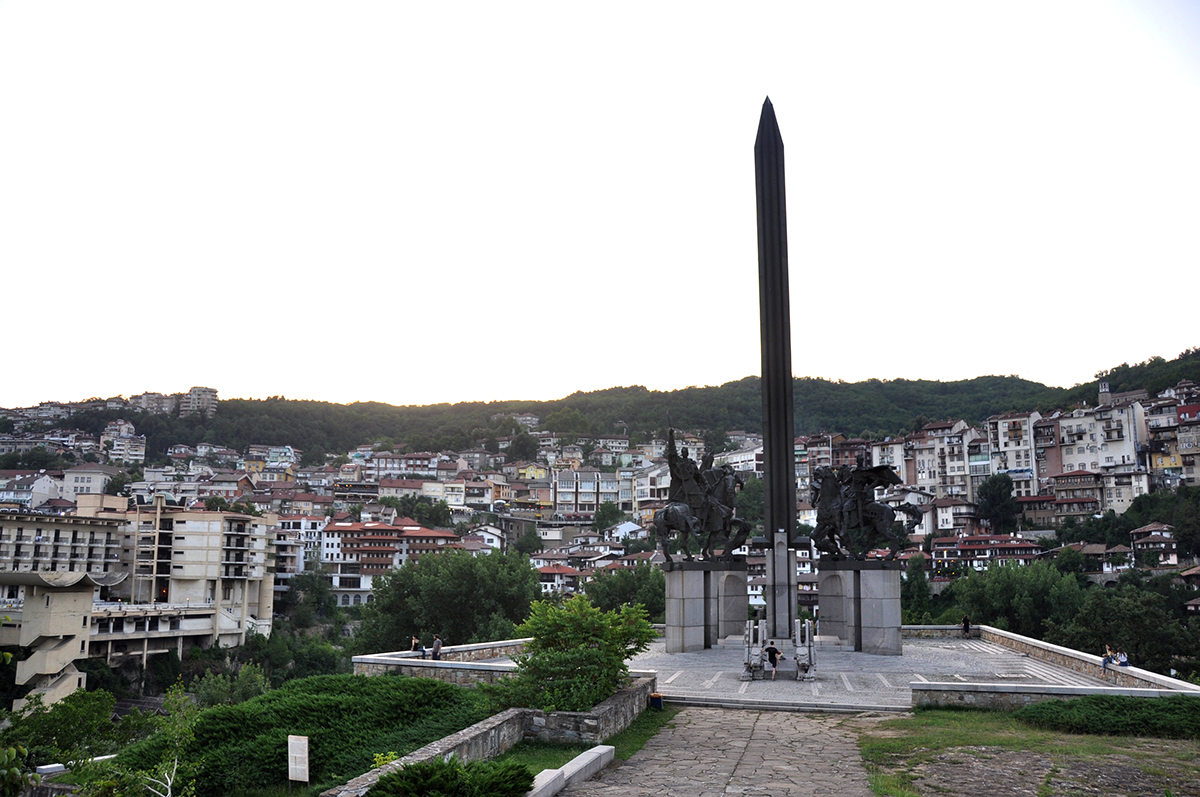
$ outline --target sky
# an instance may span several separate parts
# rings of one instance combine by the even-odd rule
[[[1200,2],[1155,1],[762,3],[224,2],[0,0],[0,311],[6,355],[0,370],[0,406],[215,387],[223,398],[286,398],[400,404],[553,398],[634,383],[661,390],[721,383],[760,373],[753,143],[764,98],[771,97],[785,142],[794,374],[835,379],[965,379],[999,373],[1069,387],[1104,369],[1200,345],[1194,312],[1171,299],[1200,262]]]

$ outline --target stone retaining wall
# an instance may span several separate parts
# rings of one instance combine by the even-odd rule
[[[637,679],[629,686],[596,706],[590,712],[552,712],[532,711],[530,727],[526,730],[526,738],[545,742],[568,743],[598,743],[625,729],[648,706],[650,694],[656,689],[656,678],[652,676]]]
[[[422,657],[419,652],[403,651],[357,656],[353,660],[353,674],[370,676],[388,674],[431,678],[469,687],[480,682],[491,683],[515,672],[515,665],[495,662],[481,664],[475,662],[514,656],[522,652],[529,638],[476,644],[443,647],[441,660],[435,661]]]
[[[366,773],[343,785],[324,791],[320,797],[362,797],[383,775],[407,764],[439,757],[455,756],[464,762],[491,758],[504,752],[524,739],[569,743],[601,741],[625,729],[647,706],[650,693],[656,689],[656,677],[638,679],[609,699],[599,704],[591,712],[543,712],[531,709],[509,709],[461,731],[425,746],[402,758]]]
[[[435,679],[467,687],[471,687],[478,683],[493,683],[506,676],[516,674],[516,664],[433,661],[417,659],[401,659],[381,661],[373,661],[374,656],[354,657],[354,674],[371,676],[388,674]]]
[[[961,626],[957,625],[903,625],[902,630],[902,637],[907,638],[962,638]],[[981,634],[979,627],[972,626],[970,633],[971,638],[979,638]]]
[[[1052,699],[1063,699],[1097,694],[1130,696],[1148,698],[1169,696],[1176,693],[1162,689],[1142,689],[1045,685],[991,684],[912,682],[912,705],[943,707],[971,707],[998,710],[1014,710],[1030,704]]]
[[[1125,667],[1108,666],[1106,674],[1102,665],[1102,657],[1054,645],[987,626],[980,626],[981,639],[1000,645],[1020,653],[1111,683],[1116,687],[1131,689],[1155,689],[1200,694],[1200,686],[1131,666]]]

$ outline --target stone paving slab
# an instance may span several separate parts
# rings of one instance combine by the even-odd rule
[[[698,705],[719,705],[816,711],[909,710],[912,699],[911,682],[997,683],[1035,685],[1107,686],[1106,682],[1030,657],[989,642],[959,639],[905,639],[902,656],[882,656],[830,648],[817,648],[812,680],[797,680],[791,654],[774,680],[742,681],[743,653],[739,646],[725,645],[694,653],[666,654],[664,642],[652,643],[650,650],[629,662],[631,671],[657,671],[657,688],[668,700]]]
[[[714,797],[725,795],[769,795],[773,797],[835,795],[839,797],[872,797],[854,734],[839,728],[839,718],[826,714],[789,713],[755,710],[687,707],[637,753],[622,765],[603,771],[596,779],[567,788],[559,794],[565,797],[645,797],[667,795]]]

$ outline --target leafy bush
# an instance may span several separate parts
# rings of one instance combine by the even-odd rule
[[[1048,700],[1024,707],[1012,713],[1015,718],[1034,727],[1069,733],[1196,739],[1200,738],[1200,697],[1181,695],[1157,698],[1144,698],[1110,695],[1095,695],[1066,700]]]
[[[369,797],[460,797],[522,797],[531,787],[535,776],[523,765],[514,761],[484,761],[461,764],[456,759],[446,760],[436,758],[412,764],[381,777],[375,786],[368,791]]]
[[[628,674],[626,660],[647,648],[654,635],[642,605],[626,606],[607,612],[600,611],[585,595],[575,595],[559,606],[543,601],[533,604],[529,619],[516,629],[518,634],[532,637],[523,654],[517,656],[518,675],[494,685],[480,687],[492,700],[494,706],[524,706],[546,710],[585,711],[614,694]]]
[[[76,691],[51,706],[44,705],[40,696],[35,696],[21,710],[9,716],[10,723],[0,734],[0,747],[23,746],[28,749],[28,761],[34,766],[55,763],[65,763],[116,752],[121,746],[143,738],[158,727],[157,718],[135,711],[118,723],[111,721],[115,698],[106,691]]]

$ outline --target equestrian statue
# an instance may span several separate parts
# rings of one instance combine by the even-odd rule
[[[888,540],[891,549],[885,559],[892,560],[911,532],[921,522],[923,515],[917,507],[904,503],[895,508],[873,500],[874,489],[901,484],[903,480],[887,465],[864,467],[864,457],[860,452],[855,469],[845,465],[837,469],[827,466],[818,467],[814,472],[810,488],[810,502],[817,510],[816,527],[811,536],[814,546],[820,551],[837,557],[850,555],[863,560],[866,551],[873,549],[881,538]],[[850,533],[858,529],[866,536],[861,550],[851,554],[849,545]],[[898,511],[909,517],[902,535],[892,531]]]
[[[673,561],[667,549],[667,541],[672,531],[679,533],[685,560],[694,560],[688,546],[690,535],[706,536],[702,545],[702,554],[706,560],[714,559],[715,544],[724,540],[722,560],[733,561],[732,551],[744,544],[751,531],[750,524],[735,517],[736,494],[745,483],[729,464],[714,468],[712,456],[706,454],[700,465],[691,459],[687,448],[677,449],[673,428],[668,429],[668,462],[671,478],[667,506],[655,513],[653,523],[656,545],[661,547],[667,562]]]

